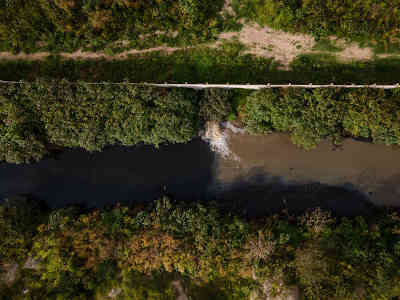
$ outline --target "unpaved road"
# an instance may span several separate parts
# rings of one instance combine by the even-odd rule
[[[336,52],[318,51],[313,49],[316,43],[314,39],[311,35],[296,33],[290,33],[276,30],[266,26],[262,27],[256,24],[244,24],[243,28],[237,32],[224,32],[219,35],[219,39],[215,42],[195,46],[181,47],[172,47],[162,46],[146,49],[130,49],[114,55],[108,55],[104,51],[90,52],[79,50],[72,53],[61,52],[56,54],[65,59],[81,60],[92,59],[119,60],[127,59],[132,55],[137,55],[161,51],[167,55],[176,51],[197,47],[206,47],[215,48],[221,45],[221,41],[238,41],[247,48],[242,54],[252,54],[259,57],[272,58],[280,63],[280,69],[289,70],[290,63],[298,56],[302,54],[327,54],[335,56],[341,62],[366,61],[374,59],[373,49],[366,47],[361,48],[356,42],[348,43],[343,40],[331,36],[331,41],[343,50]],[[14,54],[10,52],[0,52],[0,60],[43,60],[49,57],[53,53],[47,52],[41,52],[28,54],[24,53]],[[375,56],[379,58],[389,57],[398,58],[400,55],[392,54],[379,54]],[[123,44],[128,41],[118,41]]]

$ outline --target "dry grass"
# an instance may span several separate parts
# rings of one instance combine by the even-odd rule
[[[314,211],[310,212],[306,212],[300,219],[300,223],[301,225],[306,227],[309,231],[316,235],[319,235],[329,224],[333,222],[333,219],[331,218],[331,214],[332,213],[323,211],[319,208],[316,208]]]
[[[276,238],[275,240],[271,231],[262,232],[258,232],[258,236],[253,238],[248,241],[247,250],[248,248],[248,259],[252,261],[256,261],[257,262],[262,260],[266,260],[272,255],[276,248],[277,243]]]

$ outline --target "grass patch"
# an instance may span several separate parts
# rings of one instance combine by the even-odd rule
[[[291,72],[285,72],[284,77],[288,78],[292,77],[296,83],[305,83],[309,82],[316,83],[328,83],[332,82],[338,84],[354,83],[357,84],[371,84],[375,83],[390,84],[396,83],[400,81],[400,77],[396,77],[396,74],[400,74],[400,59],[396,58],[379,58],[369,61],[354,61],[350,63],[339,62],[335,56],[328,54],[305,54],[297,57],[291,64]]]
[[[388,44],[378,44],[374,46],[373,45],[374,53],[377,54],[400,54],[400,44],[396,44],[390,43]]]
[[[338,52],[343,50],[345,48],[341,47],[339,47],[335,44],[336,43],[328,38],[324,38],[317,41],[312,50],[319,51],[334,52]]]

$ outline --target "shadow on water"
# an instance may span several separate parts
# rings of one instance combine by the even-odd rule
[[[214,155],[209,149],[208,145],[198,138],[190,143],[161,146],[158,150],[151,146],[144,145],[133,147],[111,147],[101,152],[89,153],[82,150],[68,150],[60,154],[57,159],[48,158],[31,165],[22,165],[0,164],[0,198],[18,194],[25,194],[37,199],[43,200],[51,207],[62,207],[73,204],[78,204],[90,207],[101,207],[119,202],[128,204],[154,200],[164,193],[163,188],[166,187],[169,193],[179,200],[187,198],[198,200],[204,199],[206,189],[212,180],[212,167],[214,160]]]
[[[272,177],[255,168],[247,176],[239,178],[220,189],[214,178],[215,155],[203,141],[197,139],[189,143],[161,146],[158,150],[151,146],[121,147],[110,147],[102,152],[90,153],[80,150],[69,150],[60,154],[57,159],[47,158],[36,164],[22,165],[0,164],[0,199],[16,195],[28,195],[30,199],[42,200],[51,208],[59,208],[74,204],[86,207],[102,207],[118,203],[129,204],[152,201],[167,193],[174,199],[181,201],[216,201],[223,209],[253,217],[276,213],[286,209],[295,214],[314,207],[319,207],[331,210],[334,214],[345,215],[368,214],[373,208],[362,195],[349,187],[334,187],[315,183],[304,185],[287,183],[277,177]]]
[[[286,209],[291,214],[300,214],[307,210],[319,207],[322,209],[331,211],[334,215],[341,216],[367,215],[373,213],[377,208],[368,200],[366,196],[356,190],[353,186],[349,184],[345,186],[332,186],[316,182],[305,184],[300,184],[293,182],[285,182],[282,178],[269,175],[257,168],[253,168],[246,177],[239,177],[234,182],[230,183],[215,193],[214,199],[219,206],[226,210],[243,214],[248,217],[253,218],[261,217],[270,214],[279,213]]]

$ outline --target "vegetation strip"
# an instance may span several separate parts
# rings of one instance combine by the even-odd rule
[[[191,45],[215,40],[220,33],[240,28],[243,19],[286,31],[312,34],[318,40],[334,36],[363,42],[387,51],[394,47],[398,49],[400,32],[399,0],[382,0],[378,3],[363,1],[344,2],[340,0],[325,2],[317,0],[304,1],[298,0],[287,1],[279,0],[262,1],[258,0],[207,1],[197,0],[138,1],[120,0],[99,2],[95,1],[61,0],[38,1],[30,0],[3,1],[0,5],[0,51],[28,52],[45,51],[62,52],[80,49],[93,51],[102,50],[107,54],[117,53],[127,49],[144,49],[164,45],[173,46]]]
[[[219,88],[228,89],[238,89],[257,90],[271,88],[308,88],[312,89],[317,88],[365,88],[388,89],[396,89],[400,88],[400,84],[398,83],[391,85],[379,85],[375,84],[369,85],[360,85],[356,84],[344,85],[338,85],[333,83],[324,85],[320,84],[316,85],[311,83],[306,85],[296,84],[273,84],[257,85],[247,84],[243,85],[235,84],[211,84],[207,83],[197,84],[187,84],[189,83],[182,84],[162,83],[164,84],[152,83],[113,82],[84,82],[85,84],[92,85],[127,85],[148,86],[155,87],[178,88],[182,88],[203,89],[210,88],[221,89]],[[8,81],[0,80],[0,83],[7,84],[23,84],[23,81]],[[68,82],[72,84],[74,82]]]
[[[278,62],[271,58],[264,58],[244,53],[243,45],[232,43],[226,43],[215,49],[206,48],[189,49],[167,54],[161,52],[135,56],[122,60],[74,60],[52,57],[43,61],[27,61],[21,60],[7,61],[0,61],[0,80],[19,81],[33,81],[38,78],[65,79],[72,81],[101,82],[118,82],[127,81],[131,82],[174,83],[184,83],[245,84],[263,84],[267,83],[276,84],[286,83],[307,84],[324,84],[333,83],[342,85],[355,84],[366,84],[393,85],[398,79],[392,74],[400,74],[400,59],[385,58],[365,62],[357,61],[350,63],[341,63],[331,56],[327,55],[302,55],[296,58],[290,65],[290,70],[280,70]]]
[[[385,90],[360,88],[356,89],[325,88],[307,89],[281,89],[275,88],[252,91],[232,89],[211,89],[198,90],[141,86],[126,84],[91,84],[80,82],[72,84],[67,81],[45,81],[16,84],[0,84],[0,161],[19,163],[37,161],[49,154],[66,147],[79,147],[89,151],[99,151],[108,145],[135,145],[139,143],[151,144],[157,146],[163,143],[184,143],[194,138],[208,121],[217,122],[236,119],[252,134],[265,134],[275,131],[288,132],[296,145],[308,149],[316,147],[322,139],[331,138],[335,144],[340,144],[343,137],[361,138],[377,143],[392,145],[400,145],[400,89]]]
[[[176,279],[184,283],[187,293],[203,291],[212,286],[218,299],[247,299],[256,293],[261,297],[279,295],[284,298],[293,286],[298,286],[305,299],[389,299],[400,295],[400,215],[392,211],[379,212],[367,219],[363,217],[347,218],[334,218],[327,212],[317,209],[300,216],[290,215],[287,211],[279,215],[268,216],[258,220],[246,220],[240,217],[220,211],[214,207],[197,204],[175,203],[164,197],[150,206],[123,207],[119,206],[111,209],[88,211],[72,207],[53,211],[43,210],[35,203],[22,198],[12,198],[0,204],[0,261],[3,268],[9,266],[7,270],[19,270],[12,281],[2,282],[1,296],[14,298],[27,297],[53,299],[103,299],[112,291],[119,291],[120,299],[144,299],[146,293],[151,293],[158,299],[175,299],[168,287]],[[169,278],[169,284],[150,284],[158,279]],[[202,299],[198,293],[193,293],[194,299]],[[165,292],[164,298],[156,296]]]

